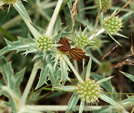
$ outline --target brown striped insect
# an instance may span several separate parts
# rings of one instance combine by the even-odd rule
[[[72,50],[70,44],[68,40],[69,39],[61,38],[58,43],[59,44],[60,44],[62,45],[58,47],[59,50],[64,53],[69,52],[70,56],[74,59],[78,61],[85,57],[85,53],[82,49],[78,48],[72,48]]]
[[[70,49],[69,53],[72,58],[78,61],[84,58],[85,57],[85,53],[82,49],[78,48],[74,48]]]
[[[59,50],[64,53],[68,52],[71,48],[70,44],[68,40],[69,39],[61,38],[58,43],[59,44],[60,44],[62,45],[58,47]]]

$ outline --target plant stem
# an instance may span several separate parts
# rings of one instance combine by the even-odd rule
[[[64,59],[72,70],[79,81],[80,83],[83,82],[83,81],[79,74],[74,67],[66,55],[63,55],[63,57]]]
[[[39,64],[42,62],[39,61],[35,62],[33,69],[28,82],[23,94],[20,100],[19,107],[20,109],[25,105],[26,101],[27,98],[33,83],[37,73],[39,65]]]
[[[20,14],[27,26],[33,35],[35,39],[37,39],[39,35],[39,33],[31,24],[24,16]]]
[[[38,70],[38,67],[41,62],[40,61],[36,61],[38,62],[35,62],[33,69],[30,76],[29,80],[22,96],[20,100],[19,107],[20,109],[25,105],[27,97],[29,93],[33,83]],[[56,18],[58,15],[59,10],[63,0],[59,0],[56,6],[54,13],[52,17],[46,33],[47,34],[49,35],[51,32],[53,28],[54,24],[56,20]],[[27,19],[24,19],[26,18],[22,16],[24,15],[19,14],[21,15],[25,22],[28,27],[35,38],[37,38],[37,34],[38,35],[36,31],[35,30],[37,29],[34,28]],[[32,26],[33,28],[32,30]],[[32,31],[33,29],[34,31]]]
[[[25,107],[32,109],[32,110],[41,111],[67,111],[65,110],[69,107],[66,105],[28,105]],[[84,106],[84,111],[93,111],[98,110],[102,108],[102,106]],[[74,109],[74,110],[79,111],[79,107],[81,106],[76,106]]]
[[[93,35],[89,37],[89,40],[92,40],[94,38],[94,34],[95,35],[95,37],[104,32],[106,30],[103,28],[99,30],[96,34],[96,35],[94,33]]]
[[[48,35],[48,37],[51,33],[53,29],[53,27],[57,18],[60,8],[62,4],[63,0],[58,0],[56,7],[50,22],[48,27],[46,31],[46,35]]]

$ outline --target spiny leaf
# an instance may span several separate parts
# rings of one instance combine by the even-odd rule
[[[13,68],[12,70],[11,64],[12,63],[8,62],[7,61],[2,55],[0,58],[0,66],[1,72],[5,82],[5,85],[3,84],[0,85],[0,94],[3,94],[9,98],[9,103],[7,104],[11,107],[12,105],[12,112],[16,112],[17,110],[16,105],[17,107],[17,100],[18,102],[21,95],[20,88],[20,84],[22,81],[24,75],[25,69],[25,68],[21,70],[21,71],[14,75]]]
[[[124,109],[121,105],[109,97],[103,94],[101,94],[100,97],[101,99],[110,104],[116,107],[117,108]]]
[[[13,5],[16,10],[22,15],[30,22],[31,22],[31,20],[26,10],[25,9],[25,8],[22,3],[21,0],[17,0],[17,2]]]
[[[17,50],[17,52],[24,51],[26,51],[23,53],[27,53],[25,54],[36,52],[37,48],[35,44],[34,40],[29,37],[28,38],[18,37],[18,41],[16,41],[12,42],[6,39],[5,40],[7,44],[7,46],[0,50],[0,56],[1,56],[7,53],[8,52],[9,52],[13,50]]]
[[[60,60],[60,64],[61,76],[61,80],[63,84],[67,81],[65,80],[70,80],[68,76],[68,72],[69,68],[64,59],[62,57]]]
[[[104,88],[109,92],[113,92],[111,82],[110,81],[106,81],[100,84],[103,88]],[[97,74],[92,74],[91,76],[95,79],[99,80],[98,81],[103,79],[106,78]]]
[[[74,92],[70,99],[68,105],[68,107],[65,113],[69,113],[73,112],[74,109],[79,99],[78,95],[75,93]]]

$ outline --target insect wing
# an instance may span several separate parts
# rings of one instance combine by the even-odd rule
[[[74,49],[70,49],[69,53],[72,58],[74,58],[74,59],[79,61],[80,60],[85,57],[85,53],[82,49],[78,48],[72,48]]]
[[[57,47],[58,49],[64,53],[69,51],[71,47],[70,48],[70,44],[68,40],[63,38],[61,38],[58,43],[59,44],[61,44],[61,46]]]

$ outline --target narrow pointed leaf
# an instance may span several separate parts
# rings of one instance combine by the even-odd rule
[[[31,20],[26,10],[21,1],[22,0],[17,0],[17,2],[13,5],[16,10],[22,15],[30,22],[31,22]]]
[[[112,76],[110,77],[104,78],[98,81],[97,82],[97,83],[101,83],[109,80],[114,77]]]
[[[99,84],[109,92],[113,92],[112,86],[110,81],[106,81]],[[105,77],[103,76],[101,76],[97,74],[93,74],[91,75],[95,80],[96,78],[98,82],[99,81],[105,79]]]
[[[63,58],[60,59],[60,63],[61,75],[61,81],[63,84],[67,81],[65,80],[69,80],[68,74],[68,70],[69,70],[68,66]]]
[[[63,91],[67,91],[72,92],[76,90],[76,87],[74,86],[68,85],[70,86],[63,86],[55,87],[55,88]]]
[[[120,71],[121,73],[134,82],[134,76],[130,74]]]
[[[83,113],[84,107],[84,102],[81,101],[79,111],[79,113]]]
[[[100,97],[102,100],[116,107],[117,108],[124,109],[122,106],[111,98],[103,94],[101,94]]]
[[[91,56],[87,66],[86,77],[86,79],[89,78],[91,70],[91,61],[92,63]]]
[[[68,105],[68,107],[65,113],[69,113],[73,112],[74,109],[79,99],[78,95],[75,93],[74,92],[70,99]]]
[[[39,81],[35,89],[35,90],[42,86],[44,84],[48,82],[46,82],[47,78],[48,74],[49,74],[49,70],[48,67],[45,66],[41,71],[41,72],[40,76]]]

